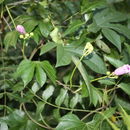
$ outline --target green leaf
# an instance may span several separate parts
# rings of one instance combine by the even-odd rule
[[[59,29],[58,28],[54,28],[54,29],[50,34],[51,37],[54,42],[59,44],[63,44],[63,40],[61,38],[61,34],[60,36]]]
[[[118,68],[119,67],[123,66],[125,64],[123,62],[115,58],[108,56],[105,55],[105,58],[114,66]]]
[[[107,54],[111,53],[111,51],[107,44],[105,43],[101,40],[96,40],[96,44],[100,49],[106,53],[109,53]]]
[[[111,79],[102,79],[97,81],[101,84],[110,85],[114,85],[115,83],[115,81]]]
[[[63,35],[65,36],[76,31],[76,30],[84,24],[85,24],[85,22],[80,20],[75,20],[77,21],[74,21],[70,24],[68,28],[64,33]]]
[[[130,95],[130,84],[128,83],[121,83],[118,85],[119,87],[120,88],[127,94]]]
[[[71,60],[71,54],[69,52],[65,51],[65,49],[63,45],[58,45],[57,48],[57,58],[56,67],[62,66],[70,64]]]
[[[44,45],[42,47],[40,51],[40,55],[44,54],[57,46],[56,45],[54,42],[49,42]]]
[[[46,100],[52,96],[54,91],[54,86],[51,85],[47,87],[42,94],[42,98],[45,100]]]
[[[43,111],[45,104],[44,102],[38,102],[36,111],[36,115],[40,116],[38,115]]]
[[[27,33],[31,32],[31,30],[32,32],[34,28],[38,25],[38,21],[30,17],[30,19],[26,20],[23,25],[24,26]]]
[[[34,93],[36,93],[40,88],[40,86],[35,82],[32,86],[32,88],[31,88]]]
[[[116,32],[112,30],[107,28],[103,28],[102,31],[103,35],[114,45],[117,47],[120,52],[121,52],[121,41],[120,37]]]
[[[95,108],[98,102],[101,103],[102,103],[102,96],[103,96],[101,92],[96,88],[91,86],[92,88],[92,93],[93,97],[92,102],[94,104]]]
[[[62,102],[63,103],[67,93],[67,90],[63,89],[62,90],[61,88],[60,93],[58,96],[55,101],[56,105],[61,106]]]
[[[74,97],[73,95],[73,97],[70,101],[70,108],[74,108],[77,104],[79,100],[79,94],[77,92]]]
[[[7,50],[9,46],[14,46],[15,48],[17,41],[19,35],[17,31],[10,31],[12,32],[8,32],[5,36],[4,40],[4,44],[6,48]]]
[[[107,8],[103,10],[102,11],[97,13],[94,17],[94,19],[97,25],[101,27],[105,26],[107,23],[114,22],[118,22],[125,21],[127,18],[126,14],[124,14],[118,11],[111,10],[108,8]]]
[[[32,62],[28,60],[23,60],[20,64],[17,69],[16,76],[20,76],[22,79],[24,83],[24,87],[25,86],[32,80],[34,74],[35,64]]]
[[[46,74],[40,64],[36,64],[36,75],[35,73],[36,80],[39,84],[41,87],[45,84],[46,80]]]
[[[129,30],[126,26],[119,24],[106,24],[101,26],[103,27],[101,28],[109,28],[114,30],[121,34],[123,34],[126,38],[130,39],[130,28]],[[127,33],[126,34],[126,32],[127,32]]]
[[[87,124],[83,123],[85,122],[80,121],[78,117],[76,115],[72,114],[70,114],[63,116],[60,120],[60,122],[56,128],[56,130],[87,130]]]
[[[98,8],[106,3],[106,1],[102,0],[101,1],[97,0],[92,1],[88,0],[82,0],[81,9],[82,14],[86,12],[91,11],[94,9]]]
[[[106,74],[107,69],[104,62],[103,61],[95,52],[94,54],[93,52],[92,57],[88,58],[90,59],[85,58],[84,57],[83,62],[92,70],[98,73],[102,74]]]
[[[41,64],[41,65],[49,78],[50,78],[53,83],[55,84],[56,80],[56,72],[54,68],[49,62],[50,61],[43,61]]]
[[[52,24],[50,22],[42,21],[43,22],[39,22],[39,28],[41,32],[42,35],[47,38],[49,35],[52,29]]]

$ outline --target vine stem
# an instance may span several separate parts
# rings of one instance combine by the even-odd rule
[[[75,111],[84,112],[89,112],[93,110],[89,110],[79,109],[73,109],[59,106],[53,104],[46,101],[34,93],[33,93],[31,89],[28,88],[31,93],[40,100],[53,107],[60,109],[71,111]]]
[[[7,5],[5,6],[10,18],[15,28],[16,28],[16,26],[12,16]]]
[[[24,103],[21,103],[20,106],[24,108],[23,109],[26,114],[31,121],[39,126],[43,128],[45,128],[49,130],[53,130],[49,127],[49,128],[46,126],[45,126],[42,124],[38,122],[34,119],[32,118],[28,112]],[[21,98],[23,98],[23,91],[21,91]]]
[[[82,55],[79,61],[76,65],[72,72],[71,76],[70,77],[70,88],[72,88],[73,84],[72,83],[72,79],[76,70],[78,65],[79,65],[84,56],[85,55]]]

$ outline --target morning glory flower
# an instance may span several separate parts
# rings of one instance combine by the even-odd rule
[[[121,75],[130,73],[130,65],[126,64],[127,65],[123,65],[122,67],[117,68],[114,72],[114,74],[118,76]]]
[[[17,25],[16,29],[19,33],[24,34],[26,34],[25,28],[21,25]]]

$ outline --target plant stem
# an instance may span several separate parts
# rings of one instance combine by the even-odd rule
[[[73,86],[72,81],[72,79],[77,68],[77,67],[80,63],[84,56],[85,55],[82,55],[78,63],[73,70],[71,75],[70,78],[70,88]]]
[[[7,5],[5,6],[10,18],[15,28],[16,28],[16,26],[12,16]]]
[[[31,89],[28,88],[31,93],[40,100],[51,106],[56,108],[70,111],[74,111],[85,112],[90,112],[91,110],[77,109],[73,109],[59,106],[53,104],[46,101],[34,93],[33,93]]]

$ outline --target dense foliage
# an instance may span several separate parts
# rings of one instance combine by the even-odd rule
[[[130,1],[128,0],[18,0],[0,0],[0,82],[0,130],[49,130],[53,129],[60,130],[124,130],[130,130],[130,85],[129,74],[119,75],[114,74],[115,69],[126,64],[130,64]],[[21,25],[25,28],[26,34],[20,34],[16,29],[17,25]]]

